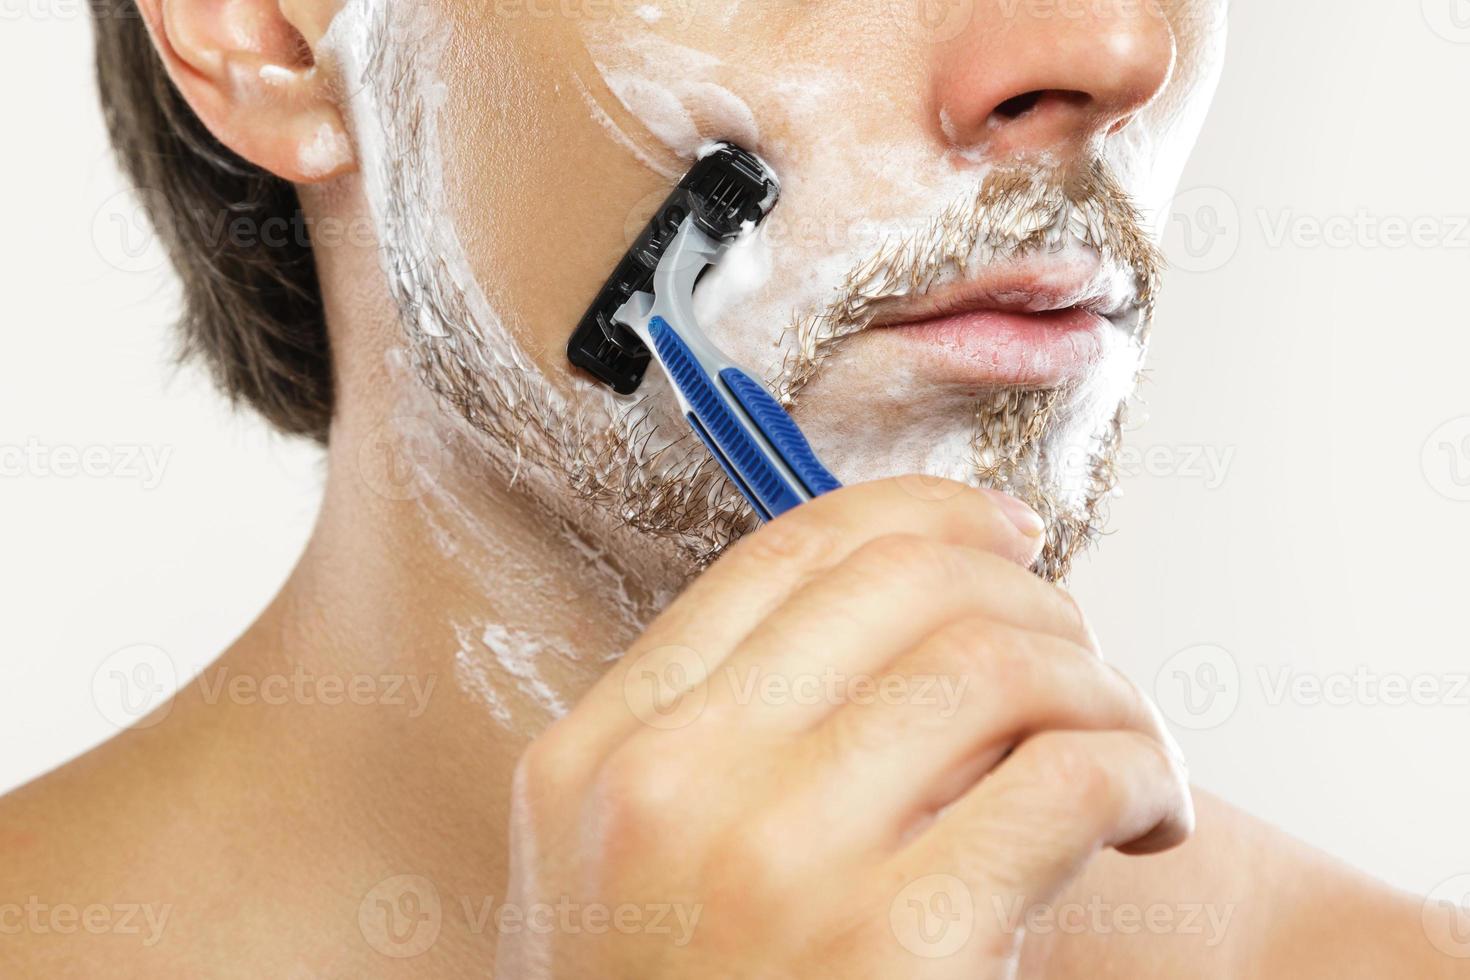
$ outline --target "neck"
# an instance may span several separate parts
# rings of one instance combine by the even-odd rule
[[[205,677],[305,678],[310,693],[260,711],[217,698],[206,723],[234,740],[240,757],[265,760],[242,777],[258,780],[246,794],[305,792],[311,811],[339,815],[321,831],[337,847],[369,834],[373,867],[413,870],[454,895],[489,895],[502,891],[508,793],[513,768],[526,744],[581,698],[694,571],[682,558],[570,497],[563,474],[502,465],[477,433],[467,433],[394,361],[401,330],[387,312],[387,296],[363,298],[361,284],[378,280],[375,251],[345,246],[318,252],[336,363],[337,400],[321,516],[302,560],[272,607]],[[328,702],[325,684],[369,693]]]
[[[682,585],[690,571],[676,556],[597,519],[592,506],[566,499],[554,473],[502,473],[471,437],[440,420],[400,415],[334,432],[323,515],[292,589],[310,589],[312,582],[334,583],[332,596],[312,596],[314,609],[333,609],[340,655],[351,661],[371,649],[441,672],[457,693],[500,736],[526,740],[564,713],[629,646]]]
[[[272,678],[285,678],[285,699],[217,697],[185,708],[246,763],[238,771],[241,799],[281,801],[307,816],[298,827],[305,853],[356,862],[368,884],[407,869],[432,881],[448,905],[504,894],[510,783],[515,764],[527,743],[576,701],[635,639],[687,572],[668,565],[662,574],[617,565],[605,556],[631,553],[614,530],[597,537],[509,481],[483,480],[455,463],[454,440],[446,443],[445,465],[421,494],[388,493],[374,456],[392,447],[392,421],[363,430],[347,422],[333,431],[325,498],[317,528],[303,558],[278,598],[246,635],[200,679],[217,693],[240,680],[263,692]]]

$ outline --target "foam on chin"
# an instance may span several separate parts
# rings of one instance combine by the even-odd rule
[[[423,6],[398,7],[383,0],[351,0],[333,23],[324,49],[336,53],[355,92],[349,106],[362,157],[365,187],[383,240],[390,282],[404,314],[412,351],[430,385],[464,410],[500,467],[552,502],[565,496],[569,478],[576,494],[611,510],[609,519],[680,537],[695,551],[714,551],[740,526],[738,497],[722,487],[698,443],[689,436],[656,370],[635,400],[621,399],[591,382],[574,378],[565,394],[534,366],[478,283],[457,234],[447,198],[437,116],[449,93],[434,69],[449,32]],[[734,71],[716,56],[669,42],[647,28],[605,19],[588,24],[586,42],[612,96],[679,160],[693,160],[710,137],[734,137],[766,156],[783,178],[783,202],[758,232],[741,241],[701,287],[696,306],[711,337],[741,363],[776,383],[799,343],[787,329],[795,317],[825,307],[846,275],[883,243],[911,235],[985,177],[983,168],[946,159],[919,141],[878,140],[861,129],[864,102],[873,96],[858,80],[824,65],[796,63],[773,76]],[[860,427],[851,422],[855,384],[814,397],[810,416],[799,414],[841,478],[853,482],[910,471],[974,478],[961,462],[974,435],[974,406],[923,391],[923,382],[898,367],[860,382],[873,388],[865,404],[889,406]],[[647,162],[659,155],[619,128],[592,90],[583,91],[591,116]],[[1136,357],[1119,360],[1119,371],[1135,370]],[[391,78],[396,91],[387,94],[376,86]]]
[[[874,93],[857,79],[826,64],[790,62],[776,72],[747,70],[647,28],[611,20],[586,24],[584,40],[616,104],[599,112],[632,117],[668,153],[687,161],[707,138],[742,138],[747,114],[761,123],[748,147],[768,159],[782,179],[782,202],[751,242],[743,242],[724,268],[708,275],[695,304],[703,326],[716,343],[783,393],[801,388],[787,385],[801,339],[789,328],[799,317],[828,306],[846,275],[890,243],[918,237],[935,216],[984,182],[993,169],[978,155],[956,145],[943,155],[919,138],[907,142],[862,129]],[[1089,535],[1120,418],[1143,362],[1142,328],[1130,336],[1121,322],[1097,371],[1074,388],[1050,397],[1045,435],[1013,472],[994,457],[1015,452],[1016,432],[994,432],[998,419],[1009,419],[1007,392],[941,391],[907,365],[834,358],[795,404],[795,414],[823,458],[846,483],[912,472],[963,480],[996,482],[1052,512],[1062,526],[1055,553],[1071,556],[1076,537]],[[1110,150],[1112,171],[1128,174],[1136,187],[1147,183],[1150,152],[1146,142],[1118,141]],[[1061,262],[1090,232],[1064,223],[1053,232]],[[964,268],[947,269],[948,279],[970,275],[994,258],[977,250]],[[976,418],[990,411],[992,432],[977,431]],[[730,111],[730,91],[739,91],[740,113]],[[1157,174],[1156,188],[1172,182],[1178,174]]]

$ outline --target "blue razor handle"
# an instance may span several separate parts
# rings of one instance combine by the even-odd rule
[[[648,325],[653,351],[680,394],[688,422],[762,520],[768,521],[809,499],[838,488],[841,484],[823,467],[794,421],[760,383],[732,365],[711,376],[682,338],[662,317],[654,316]]]
[[[732,362],[704,334],[693,314],[693,286],[700,272],[715,262],[729,245],[706,234],[690,219],[685,220],[654,274],[654,293],[636,293],[617,311],[616,320],[633,331],[653,353],[674,388],[687,421],[761,519],[766,522],[812,498],[839,488],[842,484],[823,466],[793,419],[761,383]]]

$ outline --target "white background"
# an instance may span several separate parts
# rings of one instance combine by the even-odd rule
[[[1470,131],[1463,112],[1470,81],[1470,7],[1462,0],[1339,0],[1334,4],[1249,3],[1232,12],[1232,47],[1219,99],[1177,202],[1168,245],[1174,263],[1145,394],[1149,418],[1132,434],[1133,466],[1103,549],[1080,569],[1074,585],[1113,659],[1158,695],[1180,734],[1200,784],[1399,885],[1420,892],[1470,868],[1469,784],[1470,648],[1466,634],[1470,499],[1470,328],[1465,293],[1470,280]],[[0,282],[6,319],[0,369],[0,449],[11,454],[0,482],[0,747],[0,789],[22,783],[113,733],[92,699],[93,672],[110,653],[140,642],[160,646],[186,671],[211,659],[253,618],[283,579],[307,535],[321,484],[318,454],[226,409],[195,370],[170,368],[172,292],[160,255],[134,249],[145,240],[110,161],[91,87],[89,30],[80,0],[0,0],[0,146]],[[57,476],[69,448],[102,453],[104,475]],[[157,483],[124,457],[134,450],[168,455]],[[15,448],[31,445],[44,461],[14,472]],[[1396,241],[1417,220],[1419,242]]]

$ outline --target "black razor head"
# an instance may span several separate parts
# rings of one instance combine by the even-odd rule
[[[613,320],[615,313],[635,292],[651,292],[654,272],[685,218],[692,215],[698,228],[717,240],[733,240],[748,223],[759,224],[775,206],[779,185],[770,169],[754,155],[730,143],[719,143],[706,152],[684,177],[647,224],[579,323],[567,347],[570,361],[623,395],[638,389],[652,356],[634,333]]]

